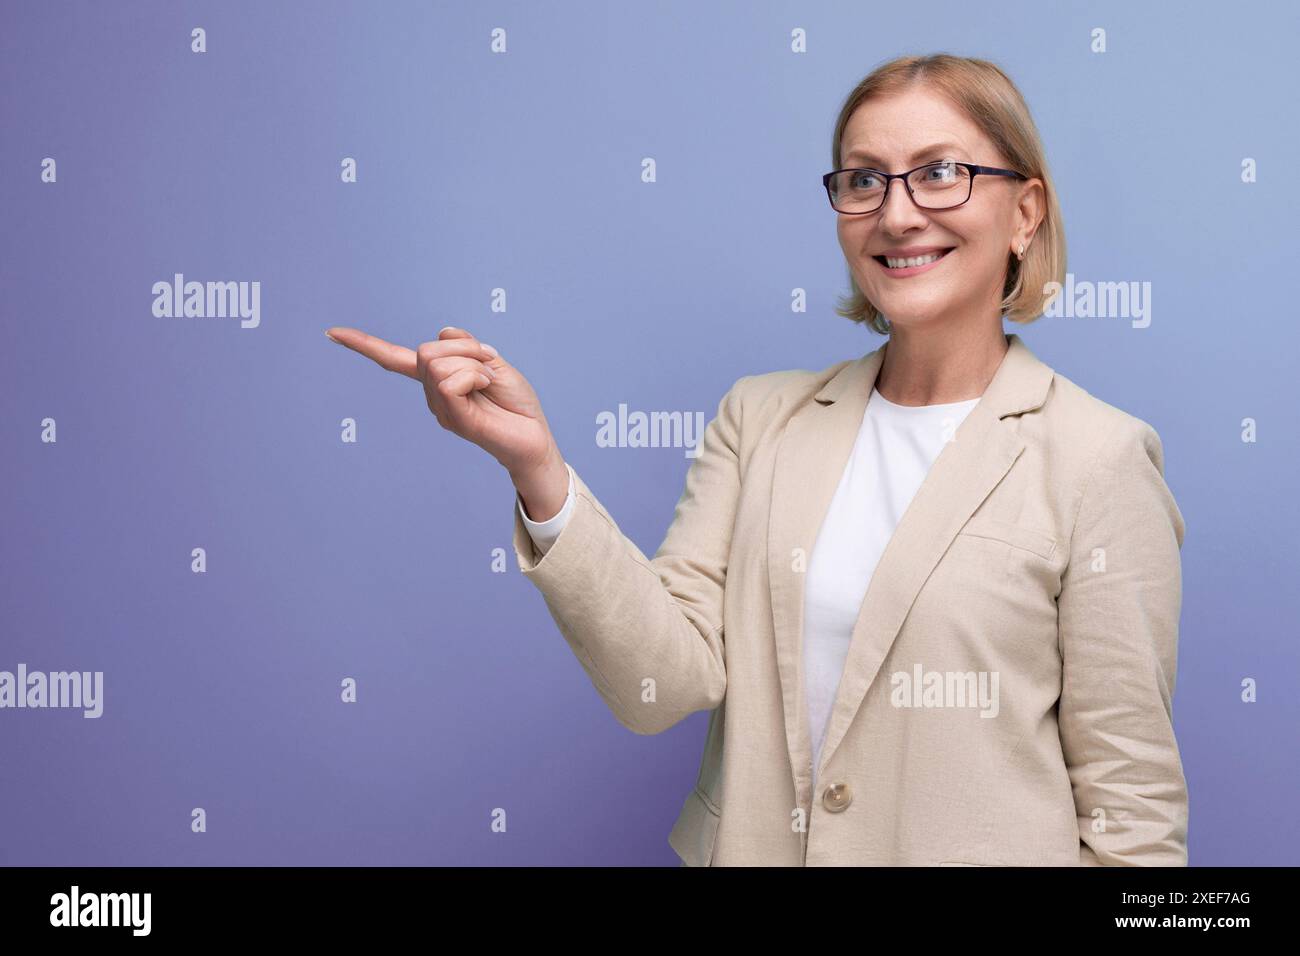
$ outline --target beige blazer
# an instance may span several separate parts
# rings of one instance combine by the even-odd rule
[[[1164,481],[1161,442],[1150,425],[1099,400],[1041,363],[1015,334],[993,381],[937,459],[897,527],[868,585],[833,706],[814,792],[801,651],[805,567],[856,437],[885,347],[819,371],[789,370],[741,377],[727,393],[706,429],[663,544],[650,560],[628,539],[575,469],[576,504],[568,522],[544,557],[535,550],[516,508],[513,544],[522,573],[539,589],[561,632],[618,721],[639,735],[662,732],[695,711],[712,710],[699,775],[668,838],[685,865],[1185,865],[1188,801],[1171,715],[1180,604],[1183,519]]]

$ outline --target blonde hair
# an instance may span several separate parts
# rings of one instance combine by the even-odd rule
[[[991,141],[1013,169],[1044,184],[1045,214],[1022,260],[1010,253],[1000,309],[1002,316],[1021,324],[1036,320],[1065,283],[1066,245],[1060,210],[1041,140],[1025,101],[1011,79],[996,65],[986,60],[940,54],[898,57],[876,68],[856,86],[844,102],[835,125],[832,147],[832,169],[841,169],[841,140],[846,124],[856,108],[872,97],[897,93],[919,84],[935,90],[968,116]],[[851,292],[834,311],[852,321],[864,323],[883,335],[890,331],[889,322],[861,290],[849,269]],[[993,158],[975,158],[979,162],[992,163]],[[1057,283],[1050,295],[1046,290],[1051,282]]]

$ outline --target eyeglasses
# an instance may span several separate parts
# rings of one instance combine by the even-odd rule
[[[822,177],[833,210],[842,214],[859,215],[873,212],[884,206],[892,179],[902,179],[915,205],[925,209],[948,209],[963,205],[970,197],[975,176],[982,174],[1027,179],[1025,175],[1016,171],[953,161],[931,162],[904,173],[892,174],[870,168],[851,168],[832,171]]]

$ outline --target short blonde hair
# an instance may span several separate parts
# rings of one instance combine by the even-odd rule
[[[1066,245],[1060,210],[1041,140],[1025,101],[1011,79],[996,65],[986,60],[940,54],[901,56],[876,68],[856,86],[844,102],[835,125],[832,147],[832,169],[841,169],[841,141],[846,124],[856,108],[871,97],[899,93],[920,83],[941,94],[973,121],[1018,172],[1044,182],[1045,214],[1022,261],[1010,252],[1000,311],[1004,317],[1023,325],[1039,317],[1065,283]],[[891,330],[888,321],[861,290],[849,269],[851,294],[842,300],[835,312],[853,321],[864,323],[883,335]],[[1048,284],[1055,282],[1054,292],[1047,293]],[[991,159],[975,158],[988,164]]]

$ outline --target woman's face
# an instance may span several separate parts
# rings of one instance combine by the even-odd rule
[[[901,180],[891,181],[884,207],[866,215],[837,215],[837,236],[858,286],[896,328],[998,316],[1009,255],[1029,239],[1040,217],[1037,206],[1042,194],[1039,180],[1024,181],[1001,176],[977,175],[968,202],[947,210],[924,210],[914,203]],[[899,174],[929,161],[952,160],[1009,169],[1009,165],[975,124],[941,96],[919,87],[902,93],[870,99],[854,109],[841,138],[841,167],[868,167]],[[896,272],[887,268],[883,257],[901,252],[906,257],[947,250],[941,259],[924,268]]]

